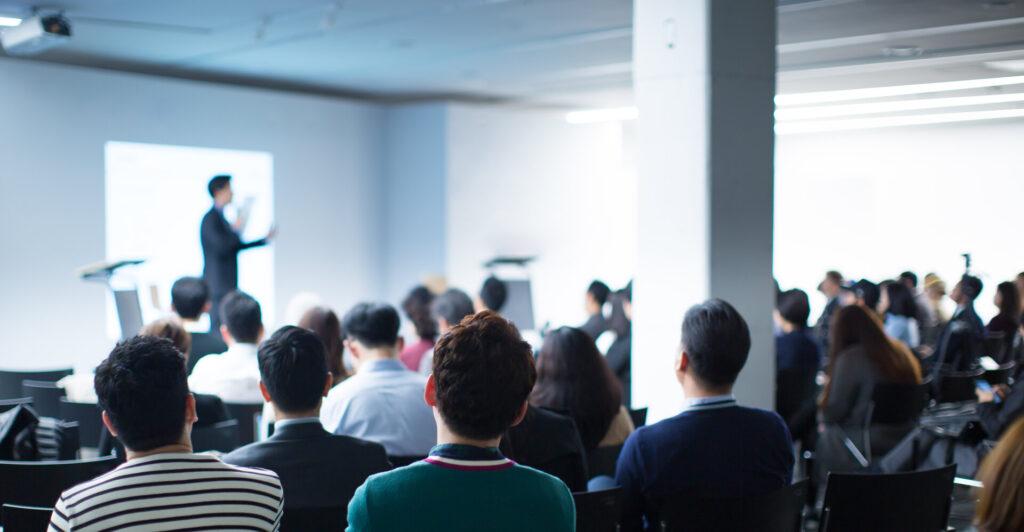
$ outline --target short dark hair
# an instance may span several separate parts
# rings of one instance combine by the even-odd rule
[[[136,336],[117,344],[106,359],[96,368],[94,384],[99,406],[106,411],[124,447],[136,451],[145,451],[178,442],[182,436],[186,421],[185,410],[189,393],[184,355],[177,350],[169,339],[150,336]]]
[[[360,303],[351,309],[342,319],[342,325],[347,337],[355,339],[368,348],[385,347],[394,346],[397,341],[400,324],[400,317],[393,306],[383,303]]]
[[[799,289],[792,289],[782,292],[778,297],[776,308],[783,319],[801,329],[806,328],[810,312],[809,299],[807,294],[803,291]]]
[[[475,439],[490,439],[501,435],[511,426],[537,380],[532,351],[513,324],[492,311],[485,311],[467,318],[440,339],[435,348],[433,359],[433,372],[438,410],[448,427],[458,435]]]
[[[208,191],[211,197],[214,197],[216,193],[230,184],[231,176],[223,174],[221,175],[217,175],[210,179],[208,186]]]
[[[174,282],[171,288],[171,303],[175,312],[183,319],[197,319],[203,313],[203,308],[210,299],[209,289],[205,281],[197,277],[182,277]]]
[[[310,410],[318,406],[322,398],[328,372],[324,345],[314,332],[295,326],[285,326],[278,330],[268,339],[262,343],[258,350],[258,361],[261,378],[274,404],[284,412],[301,412]]]
[[[458,289],[451,288],[435,298],[432,304],[431,309],[432,313],[435,318],[444,318],[449,325],[453,326],[461,322],[465,317],[473,315],[475,312],[472,300],[466,293]]]
[[[682,325],[682,343],[689,358],[689,366],[699,381],[714,386],[723,386],[733,384],[746,362],[751,344],[749,329],[747,323],[732,305],[720,299],[712,299],[694,306],[686,312]]]
[[[480,295],[480,299],[487,308],[496,312],[500,312],[506,302],[508,293],[506,283],[492,275],[485,280],[481,288]]]
[[[983,283],[980,278],[965,273],[961,279],[961,291],[968,299],[973,300],[977,298],[983,289]]]
[[[886,294],[889,299],[889,307],[887,311],[890,314],[912,318],[917,318],[918,308],[911,289],[901,282],[897,281],[888,281],[882,283],[880,288],[886,291]]]
[[[909,282],[910,286],[914,288],[918,287],[918,277],[914,272],[910,271],[903,271],[899,276],[898,280],[905,283]]]
[[[873,311],[877,308],[881,293],[878,285],[866,279],[861,279],[852,285],[847,289],[854,293],[857,299],[862,300],[864,305]]]
[[[587,291],[599,305],[604,305],[608,299],[611,291],[607,284],[599,280],[594,280],[589,284]]]
[[[436,321],[431,314],[430,308],[435,296],[431,291],[424,286],[420,285],[413,288],[407,295],[402,302],[402,308],[408,318],[412,323],[419,338],[426,339],[433,341],[436,337],[438,333]]]
[[[226,295],[220,305],[220,311],[221,319],[231,335],[237,342],[246,343],[256,343],[263,326],[262,321],[261,307],[257,301],[249,295],[241,291],[236,290]]]
[[[841,285],[844,279],[841,273],[837,271],[833,270],[828,270],[825,275],[826,279],[830,280],[835,283]]]

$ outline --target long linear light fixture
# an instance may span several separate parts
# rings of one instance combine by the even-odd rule
[[[806,133],[894,127],[946,123],[952,123],[995,119],[1016,118],[1024,117],[1024,109],[1005,109],[1003,110],[958,112],[954,113],[941,113],[921,115],[912,115],[889,117],[877,117],[856,119],[790,122],[781,122],[775,124],[775,133],[781,135],[799,133]]]
[[[1017,93],[954,97],[904,100],[838,105],[813,106],[790,108],[780,108],[775,111],[776,121],[783,122],[798,120],[815,119],[921,110],[962,107],[1019,102],[1024,102],[1024,92]]]
[[[775,102],[777,106],[789,106],[839,102],[898,96],[902,96],[991,87],[1024,84],[1024,76],[1008,76],[1010,77],[991,78],[892,86],[802,93],[776,95]]]
[[[14,27],[19,26],[22,20],[21,18],[6,16],[0,16],[0,27]]]

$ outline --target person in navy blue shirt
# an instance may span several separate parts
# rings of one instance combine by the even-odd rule
[[[687,407],[676,416],[637,430],[627,440],[617,463],[616,480],[623,490],[623,530],[640,530],[646,516],[650,530],[654,528],[653,518],[644,511],[651,501],[695,490],[708,497],[741,497],[761,495],[783,488],[791,482],[794,456],[790,435],[783,420],[774,412],[738,406],[732,394],[733,385],[747,358],[751,343],[749,330],[745,321],[728,302],[713,299],[688,309],[683,321],[681,350],[675,364],[676,376],[687,399]]]

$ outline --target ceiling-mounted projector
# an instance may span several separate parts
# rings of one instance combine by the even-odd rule
[[[0,41],[6,53],[20,56],[36,54],[65,43],[71,39],[71,29],[70,22],[60,14],[39,15],[23,20],[20,25],[0,30]]]

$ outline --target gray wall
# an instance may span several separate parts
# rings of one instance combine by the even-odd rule
[[[5,367],[48,367],[70,364],[88,368],[102,358],[111,344],[105,337],[104,291],[98,286],[81,282],[72,274],[77,266],[104,259],[104,143],[110,140],[268,151],[274,155],[276,219],[281,229],[275,252],[276,298],[282,310],[294,293],[316,290],[327,303],[343,309],[359,298],[379,297],[383,283],[376,208],[382,193],[383,110],[375,105],[192,82],[0,59],[0,99],[5,106],[0,128],[0,332],[4,339],[0,362]],[[270,315],[268,323],[281,319]]]

